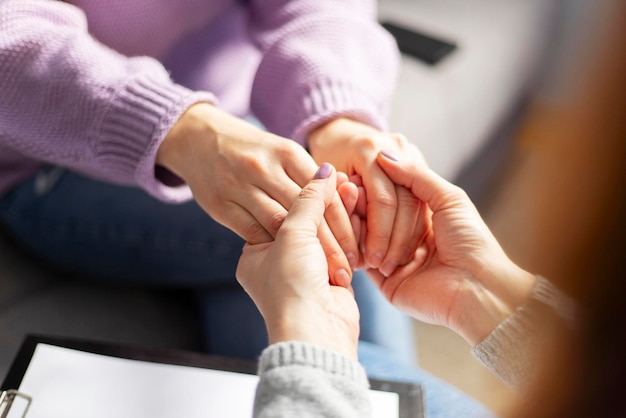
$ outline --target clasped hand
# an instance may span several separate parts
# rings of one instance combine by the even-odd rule
[[[428,208],[404,187],[395,184],[376,162],[377,154],[384,149],[391,151],[417,164],[425,164],[422,154],[401,135],[381,132],[365,124],[350,119],[338,118],[320,127],[311,133],[308,139],[309,150],[317,163],[328,162],[335,166],[338,171],[346,173],[362,192],[355,212],[360,220],[353,217],[353,227],[359,240],[365,266],[378,270],[385,276],[391,275],[397,267],[405,264],[411,260],[413,252],[418,248],[428,228]],[[342,195],[347,206],[353,205],[353,197]]]
[[[199,103],[189,108],[167,135],[160,147],[157,156],[157,163],[164,166],[184,180],[189,186],[198,204],[215,220],[232,230],[249,243],[265,243],[273,240],[294,200],[313,175],[318,166],[303,147],[291,140],[274,135],[206,103]],[[337,193],[334,193],[318,230],[328,264],[328,274],[333,283],[348,286],[350,282],[352,269],[358,266],[359,249],[349,218]]]
[[[477,344],[529,297],[535,282],[535,277],[516,266],[506,255],[480,217],[476,209],[462,190],[446,181],[423,165],[410,161],[400,161],[390,153],[380,152],[375,161],[394,184],[403,188],[415,198],[423,202],[432,212],[424,240],[413,253],[408,263],[399,267],[388,277],[375,268],[369,268],[368,273],[385,297],[395,306],[416,318],[430,323],[447,326],[461,335],[472,345]],[[316,233],[322,218],[323,209],[331,200],[332,191],[336,186],[336,172],[332,169],[327,180],[315,179],[305,187],[272,243],[245,246],[237,271],[238,280],[256,303],[266,321],[271,343],[293,339],[314,343],[355,357],[358,334],[358,312],[349,288],[330,285],[326,275],[326,260]],[[343,194],[353,201],[357,200],[354,188],[347,187]],[[346,205],[352,210],[354,205]]]

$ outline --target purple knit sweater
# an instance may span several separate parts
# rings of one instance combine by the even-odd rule
[[[187,107],[198,102],[218,102],[226,110],[242,117],[252,112],[271,132],[304,142],[307,134],[314,126],[339,115],[349,116],[384,129],[384,117],[395,79],[398,55],[394,40],[376,24],[375,0],[77,0],[66,2],[47,0],[0,0],[0,195],[33,174],[43,163],[60,165],[105,181],[139,186],[161,200],[178,202],[192,197],[187,187],[167,187],[154,176],[155,155],[162,139]]]

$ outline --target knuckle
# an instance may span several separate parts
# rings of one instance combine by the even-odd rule
[[[266,232],[263,226],[255,220],[251,220],[243,226],[243,238],[247,241],[251,243],[259,243],[264,241],[264,237]]]
[[[395,209],[397,206],[397,197],[389,193],[384,193],[380,192],[375,195],[374,199],[374,203],[380,207],[384,209]]]
[[[318,188],[311,184],[304,187],[299,194],[299,199],[303,200],[324,201],[324,195],[322,191]]]
[[[405,149],[408,144],[408,142],[404,135],[400,133],[394,133],[389,136],[398,148],[399,149]]]
[[[411,193],[406,188],[399,188],[397,198],[398,206],[410,208],[416,210],[420,204],[420,200]]]
[[[336,211],[341,211],[345,212],[345,208],[343,203],[341,199],[338,194],[335,194],[329,203],[327,207],[329,211],[338,212]]]
[[[285,219],[286,215],[285,213],[277,212],[270,217],[269,228],[270,226],[270,233],[274,236],[281,227]]]
[[[450,185],[437,199],[437,200],[434,204],[435,207],[441,207],[445,208],[453,205],[455,206],[460,204],[464,205],[469,201],[469,197],[466,192],[461,188],[455,185]]]
[[[458,200],[460,201],[469,199],[469,197],[466,191],[460,187],[456,185],[451,185],[451,186],[448,192],[450,197],[454,199],[454,200]]]
[[[327,245],[324,249],[325,255],[328,260],[332,260],[336,264],[344,257],[343,253],[344,252],[340,250],[340,248],[335,245]]]
[[[280,144],[278,151],[283,158],[292,159],[299,157],[301,157],[301,154],[304,153],[304,149],[298,144],[293,141],[289,140],[285,140]]]
[[[267,163],[265,159],[261,158],[257,155],[251,154],[245,154],[244,168],[245,167],[255,173],[258,173],[259,176],[265,176],[268,171],[267,168]],[[243,175],[243,172],[239,173]]]
[[[368,153],[375,152],[380,149],[380,145],[376,138],[372,136],[364,136],[360,138],[359,148],[363,151],[368,152]]]

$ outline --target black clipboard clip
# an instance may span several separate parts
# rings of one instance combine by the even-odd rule
[[[21,398],[26,401],[26,406],[22,414],[22,418],[24,418],[29,408],[32,401],[32,397],[26,394],[20,392],[16,390],[11,389],[0,392],[0,418],[4,418],[8,417],[14,402],[16,398]]]

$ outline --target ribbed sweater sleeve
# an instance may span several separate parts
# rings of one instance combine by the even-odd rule
[[[371,406],[368,390],[369,385],[364,368],[355,361],[336,353],[311,344],[291,341],[274,344],[264,350],[260,358],[259,369],[260,380],[257,388],[254,409],[254,417],[261,418],[271,417],[275,418],[286,417],[307,418],[305,417],[361,418],[371,416]]]
[[[263,53],[253,84],[251,109],[270,131],[294,139],[303,145],[309,132],[321,123],[339,116],[346,116],[369,124],[383,130],[387,129],[385,120],[396,77],[399,55],[395,40],[376,22],[376,2],[372,0],[251,0],[251,37]]]
[[[513,387],[520,388],[535,377],[540,363],[539,357],[544,335],[539,330],[541,324],[551,323],[555,319],[567,326],[574,327],[575,313],[575,302],[542,276],[537,276],[537,280],[529,300],[517,309],[515,313],[506,319],[483,340],[472,349],[472,354],[484,365],[508,384]]]
[[[186,186],[169,187],[155,178],[155,160],[158,147],[171,127],[189,106],[197,102],[214,102],[214,97],[208,93],[191,91],[173,83],[165,69],[156,60],[145,57],[126,57],[102,45],[88,34],[86,19],[81,9],[58,1],[30,0],[0,0],[0,134],[0,144],[37,160],[67,167],[98,179],[121,184],[140,186],[156,197],[168,201],[188,200],[192,195]]]

